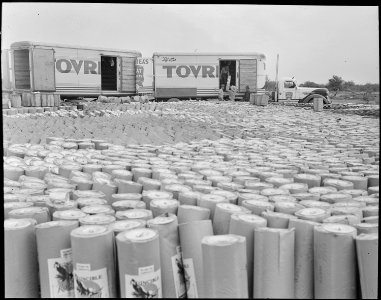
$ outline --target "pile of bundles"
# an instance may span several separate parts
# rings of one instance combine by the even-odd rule
[[[60,94],[50,93],[45,93],[35,92],[31,93],[25,92],[20,95],[21,94],[12,94],[11,99],[13,105],[12,99],[19,99],[21,96],[21,106],[26,107],[47,107],[60,106],[61,104]]]
[[[357,142],[349,140],[347,145],[333,142],[329,144],[284,137],[206,140],[157,146],[151,144],[122,146],[99,140],[83,141],[50,137],[45,145],[5,145],[4,170],[4,203],[5,297],[86,297],[245,298],[376,298],[378,294],[378,232],[379,198],[379,149],[370,147],[360,152]]]
[[[109,97],[101,95],[100,94],[97,101],[101,102],[102,103],[127,103],[136,102],[145,103],[149,102],[149,97],[145,95],[141,96],[135,96],[129,97],[131,96],[121,97],[115,97],[111,96]]]

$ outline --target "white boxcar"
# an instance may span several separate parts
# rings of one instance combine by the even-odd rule
[[[97,48],[30,42],[17,42],[12,44],[8,53],[3,53],[5,57],[8,56],[9,79],[13,90],[17,91],[44,92],[54,92],[68,96],[87,96],[110,95],[130,95],[136,93],[135,70],[135,61],[137,57],[141,57],[141,53],[137,51]]]
[[[235,86],[239,89],[237,96],[242,96],[248,85],[251,93],[263,93],[266,79],[265,68],[266,55],[259,53],[153,53],[153,60],[154,86],[154,97],[159,99],[175,97],[178,98],[191,98],[214,97],[218,95],[220,89],[226,86]],[[227,84],[221,78],[220,73],[223,68],[229,70],[229,78]]]

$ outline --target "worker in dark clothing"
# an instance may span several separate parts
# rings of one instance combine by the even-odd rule
[[[229,74],[229,66],[225,65],[227,66],[222,67],[220,74],[222,88],[225,92],[226,91],[226,87]]]

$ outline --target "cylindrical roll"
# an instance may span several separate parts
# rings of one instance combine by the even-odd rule
[[[146,205],[145,202],[138,200],[119,200],[121,201],[116,201],[113,203],[112,204],[112,208],[116,211],[126,210],[131,209],[137,208],[138,209],[146,209]]]
[[[377,174],[378,175],[374,174],[376,175],[370,175],[366,176],[368,180],[368,187],[379,186],[379,175]]]
[[[132,168],[131,171],[133,174],[133,181],[137,182],[140,177],[152,178],[152,170],[147,168]]]
[[[180,205],[197,205],[197,200],[201,197],[202,193],[198,192],[190,191],[186,191],[188,192],[181,192],[179,193],[179,197],[178,199],[180,203]]]
[[[368,189],[368,194],[370,195],[374,194],[379,193],[379,186],[377,185],[378,186],[374,186],[368,187],[367,191]]]
[[[77,228],[71,231],[71,236],[72,254],[74,273],[74,289],[76,298],[86,296],[103,298],[116,297],[115,269],[114,260],[114,235],[112,231],[101,225],[85,225]]]
[[[98,205],[107,205],[107,200],[100,198],[91,197],[87,197],[85,198],[79,198],[76,200],[78,205],[79,210],[85,206]]]
[[[356,287],[356,260],[355,245],[356,229],[352,226],[340,224],[324,224],[314,228],[314,280],[315,299],[334,299],[338,298],[345,299],[356,299],[357,288]]]
[[[295,299],[314,299],[314,273],[313,265],[314,267],[313,252],[313,232],[314,226],[321,224],[311,221],[298,219],[291,219],[289,222],[289,228],[295,228],[295,256],[294,254],[295,262]]]
[[[197,201],[197,206],[198,206],[210,209],[210,217],[213,221],[215,209],[217,203],[227,203],[229,202],[228,199],[223,196],[219,195],[209,194],[205,194],[207,195],[202,195]]]
[[[52,221],[36,225],[36,236],[38,255],[41,298],[74,298],[74,292],[73,269],[72,260],[72,253],[70,237],[70,232],[79,226],[77,221]]]
[[[135,220],[136,219],[148,220],[153,218],[153,215],[151,210],[143,209],[131,209],[129,210],[116,212],[115,216],[117,220],[122,220],[131,219]]]
[[[373,216],[371,217],[362,218],[361,221],[361,222],[370,223],[374,223],[378,224],[379,218],[379,216]]]
[[[219,195],[224,197],[228,199],[229,202],[233,204],[237,204],[238,199],[238,195],[237,192],[228,191],[224,190],[214,190],[213,192],[212,190],[210,194],[215,195]]]
[[[250,210],[249,210],[244,207],[229,203],[217,203],[216,206],[214,215],[213,220],[213,230],[215,235],[222,235],[227,234],[229,233],[229,229],[231,217],[232,214],[251,214]]]
[[[297,202],[297,200],[294,196],[290,195],[274,195],[269,197],[269,201],[273,203],[291,202]]]
[[[341,179],[344,180],[348,181],[353,183],[353,189],[356,189],[367,190],[368,186],[368,178],[363,176],[342,176]]]
[[[125,180],[121,179],[115,179],[114,181],[116,184],[118,188],[118,193],[141,193],[142,191],[143,186],[139,183],[132,181]]]
[[[132,181],[133,176],[132,172],[128,171],[129,170],[119,169],[114,169],[116,170],[112,170],[111,175],[112,173],[112,179],[116,179],[116,178],[129,181]]]
[[[362,208],[363,216],[364,218],[374,216],[379,216],[379,207],[378,205],[376,206],[367,206]]]
[[[332,205],[326,202],[314,200],[303,200],[298,203],[300,204],[307,208],[317,208],[326,210],[330,210]]]
[[[35,233],[35,229],[36,221],[33,219],[8,219],[4,221],[4,274],[5,298],[39,298],[38,262],[37,249]]]
[[[275,206],[273,211],[288,214],[294,215],[296,212],[305,208],[304,206],[294,202],[276,202],[274,206]]]
[[[345,189],[354,189],[354,184],[351,182],[346,180],[334,179],[333,179],[328,178],[324,180],[323,185],[326,186],[331,186],[337,188],[339,191]]]
[[[179,193],[188,191],[192,191],[192,188],[188,186],[180,184],[168,184],[170,185],[166,185],[162,186],[163,190],[169,192],[170,192],[173,194],[173,198],[177,200],[178,200],[179,196]]]
[[[361,222],[361,220],[358,216],[352,215],[333,215],[335,216],[331,216],[323,220],[322,223],[336,223],[348,225],[352,225],[357,224]]]
[[[202,207],[190,205],[180,205],[177,212],[178,222],[180,224],[189,222],[193,221],[204,220],[208,220],[210,217],[210,209]]]
[[[146,222],[145,220],[141,220],[137,219],[135,220],[118,220],[108,225],[108,228],[113,231],[115,235],[116,235],[121,232],[132,229],[139,228],[143,228],[146,226]]]
[[[150,203],[152,200],[161,199],[171,199],[173,198],[173,194],[169,192],[163,191],[156,191],[153,190],[149,191],[143,191],[142,195],[142,199],[146,204],[147,209],[150,209]]]
[[[46,222],[51,221],[51,216],[49,213],[49,209],[45,207],[35,207],[30,207],[20,208],[12,210],[8,213],[8,217],[11,218],[19,219],[28,218],[32,218],[36,220],[38,224]]]
[[[359,268],[359,273],[361,288],[362,299],[374,299],[378,298],[378,234],[374,233],[375,234],[362,234],[358,235],[355,239],[356,243],[357,256],[357,260]]]
[[[319,187],[321,182],[321,178],[319,175],[313,174],[306,174],[302,173],[304,174],[295,174],[294,177],[294,181],[297,183],[304,183],[308,185],[308,188]]]
[[[173,214],[167,213],[147,221],[147,226],[158,231],[159,232],[160,248],[160,259],[162,271],[163,295],[164,298],[179,298],[186,297],[186,290],[184,274],[184,266],[183,268],[180,248],[180,244],[178,232],[178,224],[177,217]]]
[[[356,216],[361,219],[363,217],[362,212],[362,211],[360,208],[352,206],[344,206],[342,207],[332,207],[331,211],[331,215],[346,215],[351,214]]]
[[[322,195],[320,199],[321,201],[326,202],[332,204],[339,202],[344,202],[352,200],[352,196],[348,194],[340,193],[331,193],[323,195]]]
[[[143,191],[156,190],[160,190],[161,186],[161,182],[158,180],[145,177],[140,177],[137,182],[143,185]]]
[[[111,204],[112,202],[112,195],[117,193],[117,190],[119,193],[119,186],[116,185],[109,180],[100,178],[94,178],[93,180],[93,184],[92,189],[95,190],[99,191],[105,194],[105,198],[108,202],[108,204]],[[115,182],[117,181],[116,179]]]
[[[91,190],[87,191],[83,190],[84,191],[76,190],[73,193],[73,200],[77,200],[79,198],[89,198],[87,197],[97,198],[106,199],[106,195],[102,192],[97,190]]]
[[[53,214],[53,221],[77,221],[81,218],[86,216],[87,214],[78,209],[71,209],[73,210],[69,210],[55,211]]]
[[[154,218],[165,213],[170,213],[176,215],[177,215],[177,211],[179,206],[179,201],[174,199],[159,199],[155,200],[150,201],[150,209],[152,212]]]
[[[31,202],[7,202],[5,203],[4,204],[4,219],[10,218],[9,217],[9,212],[16,209],[24,208],[33,207],[33,203]]]
[[[308,184],[303,182],[294,182],[296,183],[291,183],[285,184],[279,187],[279,189],[281,189],[289,191],[289,193],[294,194],[300,193],[304,193],[308,191]]]
[[[118,194],[113,194],[112,197],[112,203],[117,202],[115,201],[128,200],[133,200],[138,201],[142,200],[142,194],[136,193],[122,193]]]
[[[116,221],[116,217],[112,215],[98,214],[94,214],[96,215],[87,215],[79,219],[79,222],[81,226],[86,225],[109,225],[115,222]]]
[[[267,221],[267,226],[270,228],[278,228],[282,229],[288,228],[289,222],[290,219],[294,219],[298,218],[296,216],[287,214],[270,211],[265,211],[261,213],[261,216],[265,218]]]
[[[115,212],[110,205],[93,205],[89,206],[85,206],[81,208],[81,211],[89,215],[100,214],[116,215],[115,214]]]
[[[246,208],[252,212],[250,213],[260,216],[262,212],[269,210],[270,211],[274,211],[274,204],[267,202],[259,200],[245,200],[242,202],[242,206]]]
[[[326,210],[319,208],[304,208],[295,212],[295,216],[296,216],[300,219],[312,221],[317,222],[322,222],[322,221],[330,216],[330,212],[329,212]]]
[[[254,280],[254,298],[295,298],[294,283],[294,246],[295,236],[294,229],[279,229],[262,227],[255,229],[254,238],[254,272],[253,276]]]
[[[359,223],[353,225],[357,230],[358,235],[362,234],[363,233],[365,234],[378,233],[378,224],[376,223]]]
[[[366,204],[365,205],[369,207],[372,206],[377,206],[378,208],[379,203],[379,199],[378,197],[366,196],[360,196],[358,197],[354,197],[353,200],[358,202],[362,202]]]
[[[266,227],[267,223],[267,220],[261,217],[255,215],[249,214],[232,214],[231,217],[229,229],[229,234],[235,234],[243,236],[246,238],[246,253],[247,257],[248,289],[248,293],[250,300],[253,296],[253,270],[254,248],[254,232],[255,228]]]
[[[117,250],[118,254],[118,263],[121,298],[162,298],[162,276],[160,258],[160,246],[158,233],[154,230],[146,228],[136,228],[119,233],[116,237]]]
[[[3,175],[4,173],[4,178],[7,178],[11,180],[18,181],[19,177],[23,175],[24,175],[24,169],[20,167],[4,164]]]
[[[314,194],[309,192],[306,192],[302,193],[296,193],[291,195],[296,198],[298,201],[307,200],[313,200],[318,201],[320,199],[320,195],[318,194]]]
[[[246,242],[244,237],[238,235],[228,234],[229,235],[207,236],[203,237],[201,241],[203,265],[204,291],[205,298],[248,298],[247,276],[246,263],[247,265],[246,254]]]
[[[83,177],[77,177],[79,176],[71,178],[70,182],[77,185],[77,190],[90,190],[92,189],[93,181]]]

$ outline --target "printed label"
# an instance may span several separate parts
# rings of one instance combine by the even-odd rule
[[[76,270],[83,270],[90,271],[91,269],[90,264],[85,264],[77,263],[76,266]]]
[[[75,298],[108,298],[109,296],[108,278],[107,273],[107,268],[102,268],[102,269],[90,271],[91,270],[74,270],[74,278]]]
[[[126,298],[162,298],[161,272],[159,268],[157,271],[147,272],[137,275],[133,275],[125,274]],[[149,270],[149,269],[154,266],[148,266],[150,267],[139,268],[139,274],[141,269]]]
[[[186,298],[186,289],[185,274],[185,270],[183,266],[180,249],[177,246],[176,251],[177,249],[177,254],[171,257],[172,265],[172,270],[174,278],[175,290],[176,294],[176,298]]]
[[[138,270],[138,274],[141,275],[145,274],[146,273],[150,273],[154,272],[154,265],[150,265],[152,266],[142,267],[141,266]]]
[[[189,259],[183,259],[184,273],[187,297],[190,298],[198,298],[198,294],[196,282],[196,279],[194,271],[193,259],[191,258],[187,258]]]
[[[62,260],[63,259],[67,261],[72,261],[72,249],[70,248],[66,249],[62,249],[60,252]]]
[[[62,255],[63,252],[71,253],[71,249],[65,249],[61,251],[61,257],[49,259],[47,260],[50,291],[50,298],[73,298],[74,296],[73,264],[72,264],[71,255]]]

